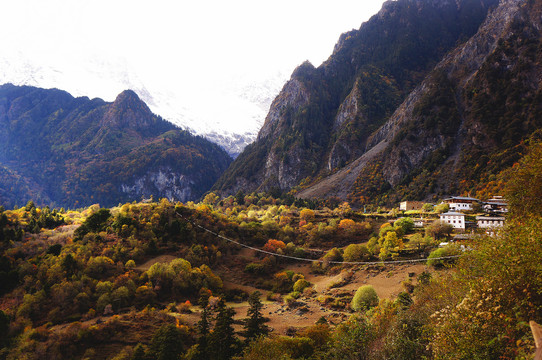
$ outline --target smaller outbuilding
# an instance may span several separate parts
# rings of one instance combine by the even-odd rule
[[[420,201],[404,201],[400,203],[399,209],[402,211],[418,210],[422,210],[422,208],[424,204],[424,202]]]
[[[417,219],[413,219],[414,223],[414,227],[417,228],[423,228],[428,225],[431,221],[430,219],[426,219],[421,218]]]
[[[498,229],[504,227],[505,221],[505,217],[499,216],[478,216],[476,217],[478,228],[484,229],[487,235],[492,236],[496,235]]]

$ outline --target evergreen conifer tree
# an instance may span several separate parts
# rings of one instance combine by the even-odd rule
[[[247,312],[247,317],[244,328],[244,334],[246,338],[247,343],[260,336],[266,336],[269,332],[269,328],[265,324],[265,320],[262,314],[262,308],[263,306],[260,300],[261,293],[258,291],[254,291],[250,296],[248,301],[250,306]]]
[[[208,299],[200,298],[200,304],[202,307],[201,319],[197,325],[197,329],[200,336],[198,339],[196,349],[194,354],[191,360],[206,360],[209,358],[208,345],[208,341],[210,329],[209,318],[209,311],[207,306],[208,302]]]
[[[170,324],[161,326],[154,335],[153,337],[147,353],[147,358],[158,360],[179,360],[183,351],[183,343],[181,334],[174,324]]]
[[[235,332],[233,328],[233,321],[234,311],[232,308],[226,307],[224,300],[220,300],[218,304],[218,312],[213,332],[209,334],[208,341],[208,351],[210,360],[228,360],[238,353],[239,347],[239,341],[235,336]]]

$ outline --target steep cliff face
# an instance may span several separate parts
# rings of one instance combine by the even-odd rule
[[[194,195],[192,191],[195,181],[191,179],[187,176],[172,169],[167,167],[163,167],[153,171],[147,171],[143,176],[136,178],[130,184],[121,184],[121,191],[133,198],[139,198],[144,197],[154,193],[163,194],[163,197],[170,199],[175,199],[183,201],[194,199]]]
[[[292,108],[300,108],[306,106],[309,102],[309,93],[304,83],[302,82],[293,75],[292,79],[285,84],[281,92],[273,101],[265,122],[258,135],[257,140],[260,141],[280,134],[280,129],[290,125],[288,122],[289,119],[285,112]],[[314,67],[308,62],[300,66],[306,68],[306,71],[314,71]],[[301,69],[297,69],[298,73]]]
[[[242,153],[215,186],[216,190],[231,194],[240,189],[248,191],[276,188],[288,190],[303,180],[310,181],[338,170],[354,160],[366,151],[369,138],[390,116],[406,97],[423,79],[444,54],[459,42],[467,39],[475,33],[490,7],[496,5],[497,0],[476,1],[472,0],[444,1],[414,0],[387,1],[380,12],[358,30],[343,34],[329,59],[316,69],[309,62],[299,66],[272,105],[263,127],[256,142]]]
[[[391,115],[393,110],[400,102],[400,88],[394,79],[383,74],[377,68],[371,67],[361,73],[357,79],[351,92],[340,106],[334,120],[333,131],[335,138],[328,159],[328,165],[327,170],[331,171],[344,167],[347,163],[360,156],[366,151],[367,137],[371,134]]]
[[[357,174],[356,180],[351,176],[335,190],[323,186],[324,182],[315,185],[299,194],[304,197],[341,195],[358,204],[376,200],[385,203],[393,203],[404,198],[427,198],[452,193],[468,192],[483,197],[498,189],[495,181],[501,171],[512,165],[521,156],[522,144],[534,131],[542,128],[541,113],[542,46],[540,30],[542,26],[540,15],[541,1],[505,0],[489,15],[477,33],[462,45],[447,54],[425,79],[404,101],[385,124],[367,140],[367,150],[374,152],[378,147],[379,153],[360,167],[360,159],[347,169]],[[338,174],[325,180],[327,184],[338,182],[340,178]],[[384,186],[374,187],[375,180]]]
[[[106,206],[116,205],[120,202],[135,200],[152,195],[182,201],[195,200],[208,190],[232,160],[221,148],[200,137],[196,137],[179,129],[150,112],[149,108],[132,90],[121,93],[113,103],[107,103],[99,99],[75,98],[64,91],[4,85],[0,87],[0,182],[0,204],[5,206],[22,205],[31,199],[40,204],[69,207],[82,206],[97,203]]]
[[[478,33],[465,44],[453,51],[438,64],[431,74],[400,108],[374,138],[383,137],[393,144],[387,149],[383,169],[384,178],[393,186],[411,182],[418,174],[417,168],[427,168],[437,173],[433,187],[441,193],[470,190],[467,186],[459,186],[459,182],[481,179],[484,166],[480,164],[499,149],[504,150],[516,145],[539,126],[534,124],[527,126],[523,120],[516,128],[516,138],[508,141],[506,146],[502,146],[503,136],[512,119],[505,115],[512,103],[507,99],[500,105],[489,109],[480,98],[482,94],[500,97],[510,91],[504,86],[496,86],[492,90],[486,81],[494,82],[507,77],[510,85],[516,82],[515,89],[522,94],[538,91],[538,83],[533,87],[522,82],[517,66],[532,67],[524,50],[516,48],[518,35],[525,38],[521,41],[538,41],[539,18],[533,24],[527,15],[527,6],[521,1],[504,1],[488,18]],[[498,115],[508,117],[501,123],[490,120]],[[484,106],[488,112],[483,115],[472,106]],[[506,42],[516,50],[505,55]],[[466,162],[467,158],[472,158],[471,168]],[[521,96],[526,104],[530,103],[529,98]],[[489,70],[498,67],[496,73]],[[457,176],[445,176],[451,172]],[[534,78],[540,78],[539,72]],[[508,162],[501,165],[512,165]]]

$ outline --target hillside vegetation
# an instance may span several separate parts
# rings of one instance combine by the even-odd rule
[[[542,220],[538,193],[541,187],[542,143],[532,141],[528,154],[509,171],[506,194],[512,206],[507,228],[494,238],[481,235],[464,243],[468,251],[453,247],[438,249],[441,255],[458,254],[459,258],[430,259],[434,270],[420,272],[414,281],[404,274],[403,290],[389,298],[377,298],[370,282],[355,293],[347,289],[357,273],[392,273],[383,261],[425,257],[448,232],[415,230],[409,217],[396,220],[397,210],[373,215],[353,212],[346,202],[332,208],[287,197],[279,199],[263,194],[240,194],[223,199],[210,192],[200,204],[161,202],[127,204],[109,209],[94,205],[81,212],[37,208],[31,201],[23,208],[1,211],[0,304],[0,357],[8,359],[200,359],[254,359],[271,358],[294,359],[455,359],[459,358],[508,359],[527,357],[535,351],[528,321],[542,322],[542,260],[540,256]],[[322,313],[313,323],[269,335],[264,323],[289,312]],[[313,277],[294,270],[302,259],[309,260],[311,273],[337,279],[323,292],[311,283]],[[233,318],[232,302],[250,299],[246,316]],[[261,312],[273,304],[283,304],[271,314]],[[268,253],[247,253],[240,244]],[[262,304],[261,293],[265,293],[271,304]],[[260,289],[260,294],[245,291],[241,289]]]

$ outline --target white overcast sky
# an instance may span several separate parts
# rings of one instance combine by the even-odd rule
[[[257,83],[278,75],[287,79],[295,67],[307,59],[317,66],[329,56],[340,34],[360,26],[381,8],[383,0],[336,0],[332,1],[306,0],[203,0],[168,0],[0,0],[0,56],[29,59],[34,65],[50,66],[67,74],[78,86],[77,90],[65,89],[79,95],[98,96],[111,101],[119,91],[114,84],[92,80],[104,75],[92,67],[124,66],[152,91],[174,91],[189,102],[213,92],[214,87],[226,89],[230,83]],[[20,71],[11,59],[10,71]]]

